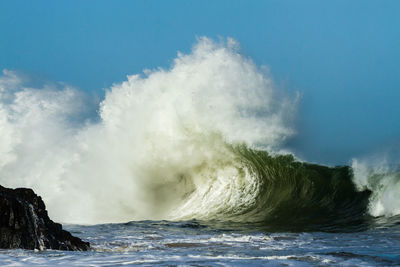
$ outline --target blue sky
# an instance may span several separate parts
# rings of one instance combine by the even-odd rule
[[[322,163],[335,164],[348,163],[351,158],[391,149],[397,149],[400,145],[400,67],[400,1],[276,1],[0,1],[0,69],[16,70],[44,80],[62,81],[89,92],[101,95],[111,84],[125,80],[127,74],[140,73],[144,68],[168,67],[178,51],[189,52],[197,36],[220,37],[234,37],[241,45],[243,54],[253,59],[257,64],[269,66],[277,84],[288,92],[300,91],[302,95],[296,129],[299,134],[286,145],[306,160]]]

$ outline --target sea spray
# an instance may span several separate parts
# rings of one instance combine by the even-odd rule
[[[8,94],[1,103],[2,123],[6,137],[1,145],[2,167],[0,171],[0,182],[7,186],[30,186],[42,195],[48,206],[51,216],[62,222],[90,223],[126,221],[138,219],[162,219],[171,217],[171,211],[183,204],[188,195],[197,193],[203,183],[208,183],[218,176],[227,175],[234,184],[236,168],[235,155],[227,148],[228,144],[243,142],[251,146],[272,149],[294,133],[290,126],[295,107],[294,102],[277,91],[269,74],[239,53],[236,42],[230,39],[225,42],[216,43],[206,38],[200,38],[189,55],[179,54],[170,69],[147,70],[143,75],[129,75],[127,81],[113,86],[107,93],[99,108],[100,119],[98,123],[77,122],[70,119],[85,108],[78,91],[70,88],[42,88],[34,89],[26,87],[16,73],[6,71],[2,78],[2,95]]]
[[[360,191],[367,189],[373,192],[370,199],[369,210],[370,214],[374,216],[384,216],[388,217],[398,215],[400,214],[400,173],[398,170],[391,167],[384,158],[378,159],[375,158],[373,161],[369,160],[353,159],[352,163],[352,167],[354,170],[354,181]]]

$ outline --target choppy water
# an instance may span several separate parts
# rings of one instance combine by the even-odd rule
[[[159,221],[142,221],[123,224],[109,224],[89,226],[67,225],[66,229],[92,243],[92,251],[85,252],[52,251],[0,250],[0,265],[5,266],[52,266],[56,265],[71,266],[110,266],[133,265],[138,264],[148,266],[163,265],[198,266],[246,266],[251,265],[284,266],[396,266],[400,265],[400,218],[391,218],[390,221],[383,219],[371,221],[366,231],[346,232],[279,232],[269,231],[260,226],[230,223],[226,222],[209,222],[189,221],[181,222]]]

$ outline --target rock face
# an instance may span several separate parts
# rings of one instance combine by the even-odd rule
[[[46,210],[45,205],[40,196],[37,196],[32,189],[22,188],[10,189],[0,186],[0,248],[8,249],[12,248],[35,249],[42,250],[46,249],[86,251],[90,247],[89,243],[83,241],[79,238],[73,236],[68,232],[62,229],[61,224],[55,223],[50,219]]]

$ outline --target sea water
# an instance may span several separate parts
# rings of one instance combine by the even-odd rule
[[[185,221],[180,222],[162,221],[141,221],[118,224],[106,224],[89,226],[75,225],[68,225],[64,228],[91,243],[92,249],[86,252],[57,251],[0,250],[0,262],[2,266],[118,266],[139,264],[145,266],[309,266],[400,266],[400,218],[393,218],[389,221],[385,219],[378,220],[365,231],[347,232],[273,232],[260,229],[255,226],[213,222]]]
[[[354,159],[345,166],[331,167],[307,163],[297,158],[283,144],[296,134],[295,124],[299,94],[289,94],[277,87],[266,67],[260,67],[241,53],[237,42],[229,38],[218,43],[202,36],[189,54],[179,53],[169,69],[160,68],[129,76],[125,82],[115,84],[105,92],[105,99],[92,98],[82,91],[62,83],[31,83],[16,72],[4,70],[0,78],[0,185],[8,187],[29,187],[42,197],[52,219],[63,224],[75,235],[91,243],[92,249],[87,252],[0,250],[0,265],[127,265],[135,263],[149,265],[264,265],[371,266],[399,265],[400,173],[396,159],[389,162],[383,157],[373,160]]]

